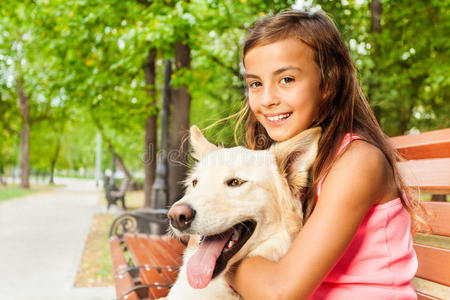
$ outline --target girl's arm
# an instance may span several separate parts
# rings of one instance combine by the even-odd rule
[[[259,299],[305,299],[311,294],[337,262],[351,241],[368,210],[372,205],[378,202],[382,203],[397,197],[395,187],[392,183],[392,172],[382,152],[377,148],[368,143],[361,141],[354,141],[332,167],[323,184],[318,202],[311,216],[294,240],[290,248],[286,254],[279,262],[275,263],[261,257],[250,257],[241,262],[230,280],[232,285],[246,300]]]

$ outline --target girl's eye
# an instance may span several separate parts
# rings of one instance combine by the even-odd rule
[[[283,84],[287,84],[294,81],[294,78],[289,77],[285,77],[281,79],[281,83]]]
[[[193,179],[195,180],[192,180],[192,185],[194,188],[197,184],[198,180],[197,179]]]
[[[261,83],[257,81],[253,81],[255,82],[252,82],[248,84],[249,88],[256,88],[262,85],[261,84]]]
[[[231,187],[236,187],[241,185],[245,183],[247,181],[237,178],[233,178],[228,180],[227,180],[226,184]]]

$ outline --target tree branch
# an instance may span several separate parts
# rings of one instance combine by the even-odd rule
[[[152,1],[142,0],[136,0],[137,2],[147,6],[150,6],[152,3]]]
[[[238,77],[242,77],[242,76],[238,69],[236,69],[223,63],[220,59],[215,56],[211,54],[207,53],[207,57],[217,64],[233,73],[234,75]]]

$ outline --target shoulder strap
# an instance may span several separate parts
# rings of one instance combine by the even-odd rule
[[[338,149],[335,157],[339,156],[342,152],[344,152],[347,147],[352,141],[357,140],[363,140],[361,139],[363,138],[358,135],[350,133],[347,133],[344,137]],[[317,188],[316,201],[317,201],[321,191],[321,187],[323,182],[328,174],[328,171],[321,179],[318,183]]]

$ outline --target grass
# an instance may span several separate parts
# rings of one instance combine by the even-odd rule
[[[444,248],[450,249],[450,237],[435,235],[417,233],[413,236],[414,242],[422,244]]]
[[[143,191],[131,191],[133,192],[128,192],[126,195],[125,201],[126,205],[129,210],[135,210],[143,207],[144,205],[145,198],[144,193]]]
[[[415,289],[424,293],[432,295],[439,298],[440,299],[448,299],[448,295],[450,295],[450,287],[449,287],[415,277],[414,279],[413,277],[412,283]],[[433,298],[436,299],[438,298]]]
[[[4,186],[0,186],[0,202],[3,201],[12,199],[25,196],[28,195],[38,192],[50,190],[52,188],[56,186],[54,185],[31,185],[30,189],[24,189],[15,184],[12,184]]]
[[[0,201],[8,200],[10,199],[25,196],[33,193],[36,191],[29,189],[24,189],[12,187],[3,187],[5,188],[0,188]]]
[[[144,197],[144,193],[141,189],[137,191],[130,191],[125,194],[125,203],[127,207],[127,209],[132,211],[143,207],[145,199]],[[107,200],[104,196],[99,198],[99,205],[103,205],[107,204]],[[116,204],[121,205],[120,201],[119,200]]]
[[[109,228],[115,216],[111,214],[95,214],[92,220],[91,227],[83,253],[82,258],[77,274],[74,285],[76,287],[101,287],[114,285],[113,273],[108,241],[108,234]]]
[[[75,287],[101,287],[114,285],[113,273],[108,239],[109,229],[115,217],[115,214],[111,214],[98,214],[94,215],[91,225],[90,231],[86,243],[75,281]],[[126,193],[126,204],[130,211],[142,207],[144,200],[144,195],[143,191],[134,191]],[[104,197],[100,197],[99,204],[104,205],[108,202]]]

